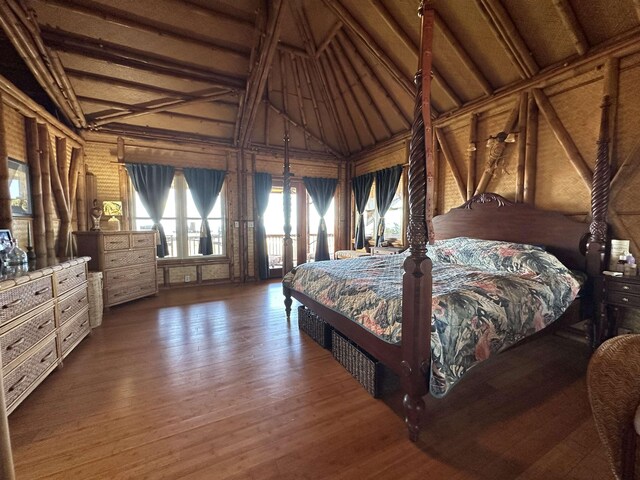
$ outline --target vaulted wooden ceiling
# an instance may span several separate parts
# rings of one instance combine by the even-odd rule
[[[408,131],[413,111],[413,76],[417,67],[420,23],[417,0],[28,0],[0,0],[0,16],[3,29],[51,98],[76,127],[128,135],[257,148],[282,146],[283,135],[288,132],[294,150],[317,152],[343,158]],[[635,0],[436,0],[432,97],[432,116],[448,115],[463,106],[593,51],[625,34],[635,34],[640,28],[640,2]]]

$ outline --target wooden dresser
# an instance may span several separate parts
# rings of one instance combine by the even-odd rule
[[[0,356],[2,368],[6,413],[11,413],[63,360],[91,330],[89,322],[87,288],[87,258],[80,258],[42,269],[0,282]]]
[[[76,238],[79,255],[90,256],[89,270],[103,272],[103,301],[105,308],[158,293],[155,231],[124,231],[114,232],[107,232],[73,232]]]

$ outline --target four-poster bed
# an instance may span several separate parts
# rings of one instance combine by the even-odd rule
[[[604,317],[600,308],[599,293],[594,287],[594,278],[601,273],[605,255],[608,184],[608,103],[606,96],[602,108],[602,117],[598,153],[592,191],[592,222],[590,226],[569,219],[558,213],[542,211],[525,204],[512,204],[501,197],[491,194],[478,195],[461,207],[432,220],[426,215],[432,208],[427,204],[433,190],[432,153],[430,149],[431,123],[429,112],[430,75],[421,75],[431,69],[431,47],[434,12],[429,4],[419,7],[422,18],[421,67],[416,76],[417,89],[409,159],[409,222],[407,236],[410,250],[404,260],[400,295],[401,305],[401,342],[390,343],[322,302],[293,288],[289,278],[284,284],[286,315],[289,320],[293,296],[338,331],[400,376],[406,422],[411,440],[417,441],[432,360],[432,308],[434,284],[434,264],[428,254],[427,241],[464,237],[491,240],[503,240],[520,244],[541,245],[569,269],[584,271],[587,275],[580,296],[582,318],[590,319],[589,335],[594,346],[602,340]]]

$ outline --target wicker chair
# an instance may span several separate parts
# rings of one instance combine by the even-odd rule
[[[640,472],[640,468],[636,468],[636,460],[640,460],[640,455],[636,456],[636,448],[640,416],[639,410],[640,400],[640,335],[626,335],[613,338],[603,343],[590,360],[587,375],[588,392],[597,430],[614,474],[617,479],[627,480],[636,478],[634,471]]]

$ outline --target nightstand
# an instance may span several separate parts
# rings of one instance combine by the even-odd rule
[[[615,277],[603,275],[604,287],[604,306],[606,307],[608,320],[607,323],[607,338],[617,335],[617,330],[622,318],[625,309],[630,308],[636,309],[640,307],[640,277],[636,276],[632,277]]]
[[[371,247],[371,255],[391,255],[400,253],[404,251],[406,249],[403,247],[379,247],[373,246],[375,247]]]

